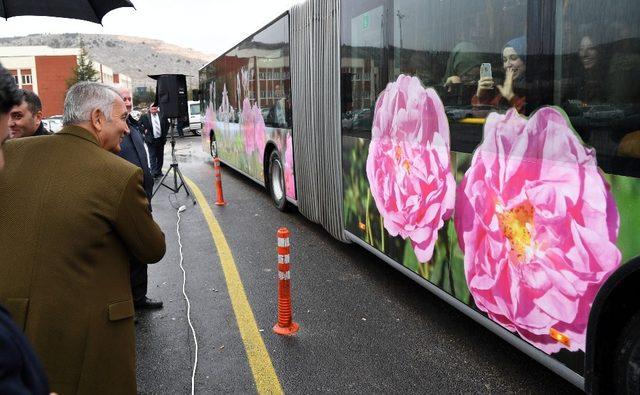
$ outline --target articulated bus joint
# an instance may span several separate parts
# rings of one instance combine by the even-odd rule
[[[589,318],[585,356],[585,389],[587,393],[601,393],[611,390],[613,385],[614,369],[613,359],[617,345],[625,325],[637,311],[640,311],[640,298],[638,298],[638,286],[640,286],[640,258],[637,257],[622,266],[610,276],[600,289],[593,303]]]

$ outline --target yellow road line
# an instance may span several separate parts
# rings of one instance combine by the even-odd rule
[[[206,199],[201,191],[193,181],[185,177],[187,183],[199,204],[209,227],[212,236],[220,259],[232,305],[241,336],[257,388],[258,394],[284,394],[271,360],[261,336],[234,260],[226,239]]]

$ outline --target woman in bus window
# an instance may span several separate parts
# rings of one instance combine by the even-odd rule
[[[583,105],[603,102],[605,99],[604,78],[605,74],[604,60],[594,42],[591,35],[584,35],[581,39],[579,45],[579,55],[581,67],[580,71],[577,77],[577,96]]]
[[[513,107],[520,113],[523,113],[526,101],[525,86],[526,54],[526,38],[522,36],[511,40],[503,47],[502,53],[503,67],[505,71],[505,77],[503,85],[494,85],[494,81],[492,77],[483,77],[479,80],[476,94],[472,99],[472,105],[476,106],[483,105],[489,105],[496,108]]]
[[[444,84],[451,92],[451,87],[457,84],[475,83],[478,80],[481,61],[479,50],[477,46],[470,42],[464,41],[457,44],[453,49],[448,59],[446,67]]]

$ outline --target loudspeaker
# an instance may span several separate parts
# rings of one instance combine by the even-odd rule
[[[166,118],[181,118],[188,115],[187,103],[188,99],[187,95],[186,76],[182,74],[164,74],[160,75],[150,75],[149,77],[157,80],[156,99],[156,103],[160,108],[161,117]]]

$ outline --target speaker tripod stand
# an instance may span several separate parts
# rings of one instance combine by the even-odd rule
[[[189,189],[179,168],[175,153],[175,145],[176,143],[175,138],[176,118],[170,118],[170,138],[172,162],[169,169],[154,189],[152,196],[154,196],[162,185],[176,194],[183,187],[187,195],[192,201],[195,206],[196,201],[192,193]],[[165,184],[165,180],[173,172],[173,185],[169,185]]]

